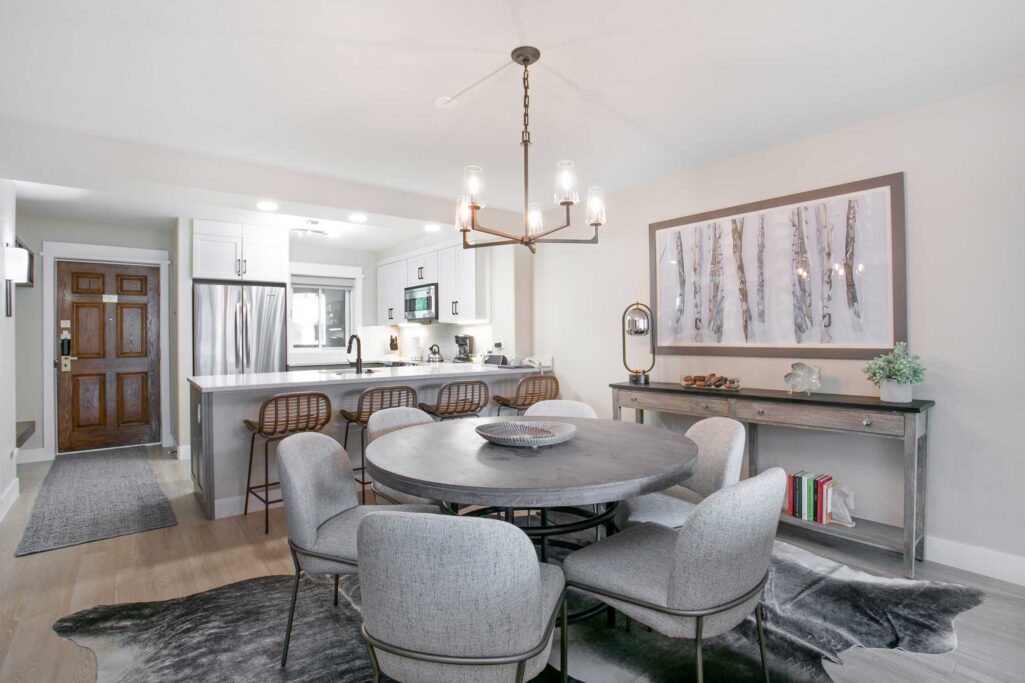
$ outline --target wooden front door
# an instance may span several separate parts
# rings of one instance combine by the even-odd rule
[[[69,262],[59,262],[57,272],[56,330],[58,451],[62,452],[158,442],[160,438],[159,337],[159,269],[155,267]],[[61,367],[61,336],[70,332],[70,371]]]

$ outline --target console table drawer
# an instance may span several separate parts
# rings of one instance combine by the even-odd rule
[[[642,392],[620,391],[620,406],[630,408],[644,409],[669,412],[674,412],[691,415],[724,416],[729,415],[729,402],[725,399],[683,396],[650,392]]]
[[[798,426],[890,436],[904,436],[904,417],[898,414],[809,406],[798,406],[766,402],[738,401],[736,407],[736,417],[742,421],[771,423],[775,424]]]

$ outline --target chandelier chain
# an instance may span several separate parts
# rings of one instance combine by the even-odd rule
[[[523,130],[521,140],[521,144],[530,145],[529,118],[529,107],[530,103],[529,92],[529,68],[525,65],[522,79],[524,95],[523,96]]]

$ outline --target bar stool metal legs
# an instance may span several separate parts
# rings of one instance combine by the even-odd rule
[[[269,506],[283,501],[279,498],[271,501],[269,493],[271,487],[281,486],[279,481],[270,482],[269,463],[269,448],[271,441],[277,442],[281,438],[264,438],[264,483],[255,485],[252,484],[252,466],[256,439],[259,434],[255,432],[251,438],[249,461],[244,508],[244,514],[248,514],[249,500],[251,495],[264,504],[265,512],[265,534],[269,534]]]

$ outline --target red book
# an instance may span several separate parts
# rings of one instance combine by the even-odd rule
[[[787,515],[792,516],[794,515],[793,506],[793,495],[794,475],[788,475],[787,480],[787,484],[785,504],[786,505],[785,510]]]
[[[826,523],[826,514],[827,510],[826,501],[827,484],[832,480],[831,474],[821,478],[817,483],[819,492],[818,499],[818,508],[816,512],[816,521],[822,523]]]

